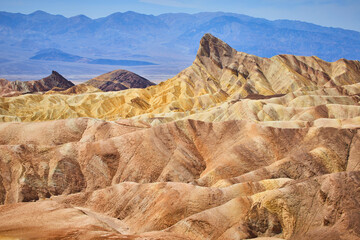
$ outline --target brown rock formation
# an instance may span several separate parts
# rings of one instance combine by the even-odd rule
[[[126,70],[118,69],[120,70],[115,70],[111,72],[106,73],[92,79],[84,83],[93,86],[100,89],[105,92],[110,91],[118,91],[127,89],[132,88],[145,88],[149,86],[156,85],[148,80],[132,72]]]
[[[40,80],[32,81],[17,81],[11,82],[4,79],[0,79],[0,96],[17,96],[23,94],[42,92],[48,91],[54,88],[58,88],[64,90],[74,86],[74,84],[66,79],[61,75],[55,71],[52,71],[52,74]]]

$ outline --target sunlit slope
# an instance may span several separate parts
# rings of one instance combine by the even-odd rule
[[[168,112],[156,114],[144,114],[132,118],[136,119],[140,119],[149,123],[155,125],[180,119],[193,119],[216,122],[221,121],[244,119],[259,122],[273,126],[290,127],[302,127],[312,125],[314,121],[319,120],[317,123],[321,122],[325,125],[324,118],[326,121],[326,125],[330,124],[339,127],[344,124],[359,124],[360,116],[360,96],[360,84],[355,84],[342,87],[321,88],[317,87],[304,87],[294,92],[288,94],[267,96],[259,95],[252,95],[245,98],[240,98],[227,101],[216,106],[205,109],[182,112]]]
[[[194,63],[174,77],[160,84],[143,89],[131,89],[118,92],[111,92],[87,93],[69,96],[57,94],[47,95],[26,95],[10,98],[0,98],[0,115],[2,121],[38,121],[82,117],[90,117],[110,120],[133,117],[144,114],[159,114],[181,112],[188,114],[202,111],[225,103],[255,95],[264,95],[287,94],[303,88],[322,90],[326,92],[326,88],[335,88],[339,86],[352,85],[360,82],[360,62],[341,59],[332,63],[326,62],[316,57],[300,57],[289,55],[281,55],[270,58],[262,58],[236,51],[225,43],[207,33],[201,40],[199,49]],[[343,98],[333,98],[330,103],[343,105]],[[358,86],[354,86],[354,94],[343,93],[347,96],[358,93]],[[357,105],[356,100],[345,100],[353,105]],[[306,98],[311,98],[309,95],[304,98],[296,101],[307,102]]]

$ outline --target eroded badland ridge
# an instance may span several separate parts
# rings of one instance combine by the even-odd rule
[[[199,51],[193,65],[163,83],[143,89],[130,89],[117,92],[101,92],[70,95],[61,94],[27,95],[0,99],[2,121],[0,125],[0,237],[18,238],[121,239],[354,239],[360,239],[360,98],[360,62],[343,59],[330,63],[315,57],[302,57],[282,55],[271,58],[261,58],[236,51],[212,35],[207,34],[201,39]]]
[[[259,121],[297,120],[302,121],[313,121],[321,117],[343,119],[357,117],[359,113],[358,101],[360,70],[360,62],[342,59],[330,64],[315,57],[299,57],[288,55],[280,55],[269,59],[238,52],[217,38],[207,34],[202,38],[197,56],[193,64],[173,78],[157,85],[142,89],[131,89],[119,92],[96,93],[79,96],[50,95],[40,96],[29,95],[12,98],[1,98],[0,103],[0,113],[3,121],[39,121],[81,117],[91,117],[100,119],[113,120],[133,117],[145,119],[149,121],[170,121],[186,117],[205,121],[210,120],[247,119]],[[231,107],[245,110],[239,111],[226,111]],[[269,99],[262,99],[262,95],[274,97]],[[338,108],[346,110],[338,112]]]

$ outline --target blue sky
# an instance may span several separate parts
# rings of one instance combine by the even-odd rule
[[[12,12],[30,13],[38,10],[42,10],[54,14],[60,14],[68,17],[83,14],[93,18],[103,17],[115,12],[135,11],[141,13],[158,15],[159,14],[169,12],[180,12],[193,13],[207,11],[221,11],[238,13],[258,17],[266,18],[271,20],[278,19],[286,19],[306,21],[325,26],[340,27],[360,31],[360,0],[257,0],[85,0],[0,0],[0,10]]]

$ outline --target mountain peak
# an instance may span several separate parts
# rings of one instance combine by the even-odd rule
[[[156,85],[149,80],[134,73],[123,69],[119,69],[101,75],[90,80],[85,83],[91,85],[98,88],[103,91],[117,91],[126,89],[131,88],[145,88],[149,86]]]
[[[57,80],[55,81],[64,82],[70,82],[65,78],[61,75],[61,74],[54,70],[52,70],[52,73],[47,77],[45,78],[51,78]]]
[[[29,15],[48,15],[48,13],[44,11],[40,10],[36,10],[38,11],[35,11]]]
[[[50,90],[55,87],[64,90],[74,86],[74,84],[66,79],[59,73],[53,70],[51,74],[48,76],[39,80],[27,81],[14,81],[10,82],[4,79],[0,79],[0,96],[15,96],[20,95],[26,93],[45,92]]]
[[[50,75],[62,76],[56,71],[52,70],[52,74]]]
[[[75,85],[70,81],[65,78],[60,74],[56,71],[53,70],[51,74],[51,75],[40,80],[41,81],[44,83],[48,91],[54,87],[57,87],[66,89],[71,87]]]
[[[79,15],[77,15],[69,18],[69,19],[76,20],[88,21],[92,21],[92,19],[85,15],[81,14]]]
[[[236,50],[232,48],[227,44],[218,38],[209,33],[206,33],[202,38],[200,41],[200,45],[197,53],[197,57],[201,62],[205,58],[209,58],[219,65],[221,65],[222,59],[224,57],[230,57],[236,54]]]
[[[35,11],[29,14],[29,16],[38,17],[45,17],[53,15],[51,14],[41,10],[36,10],[38,11]]]

